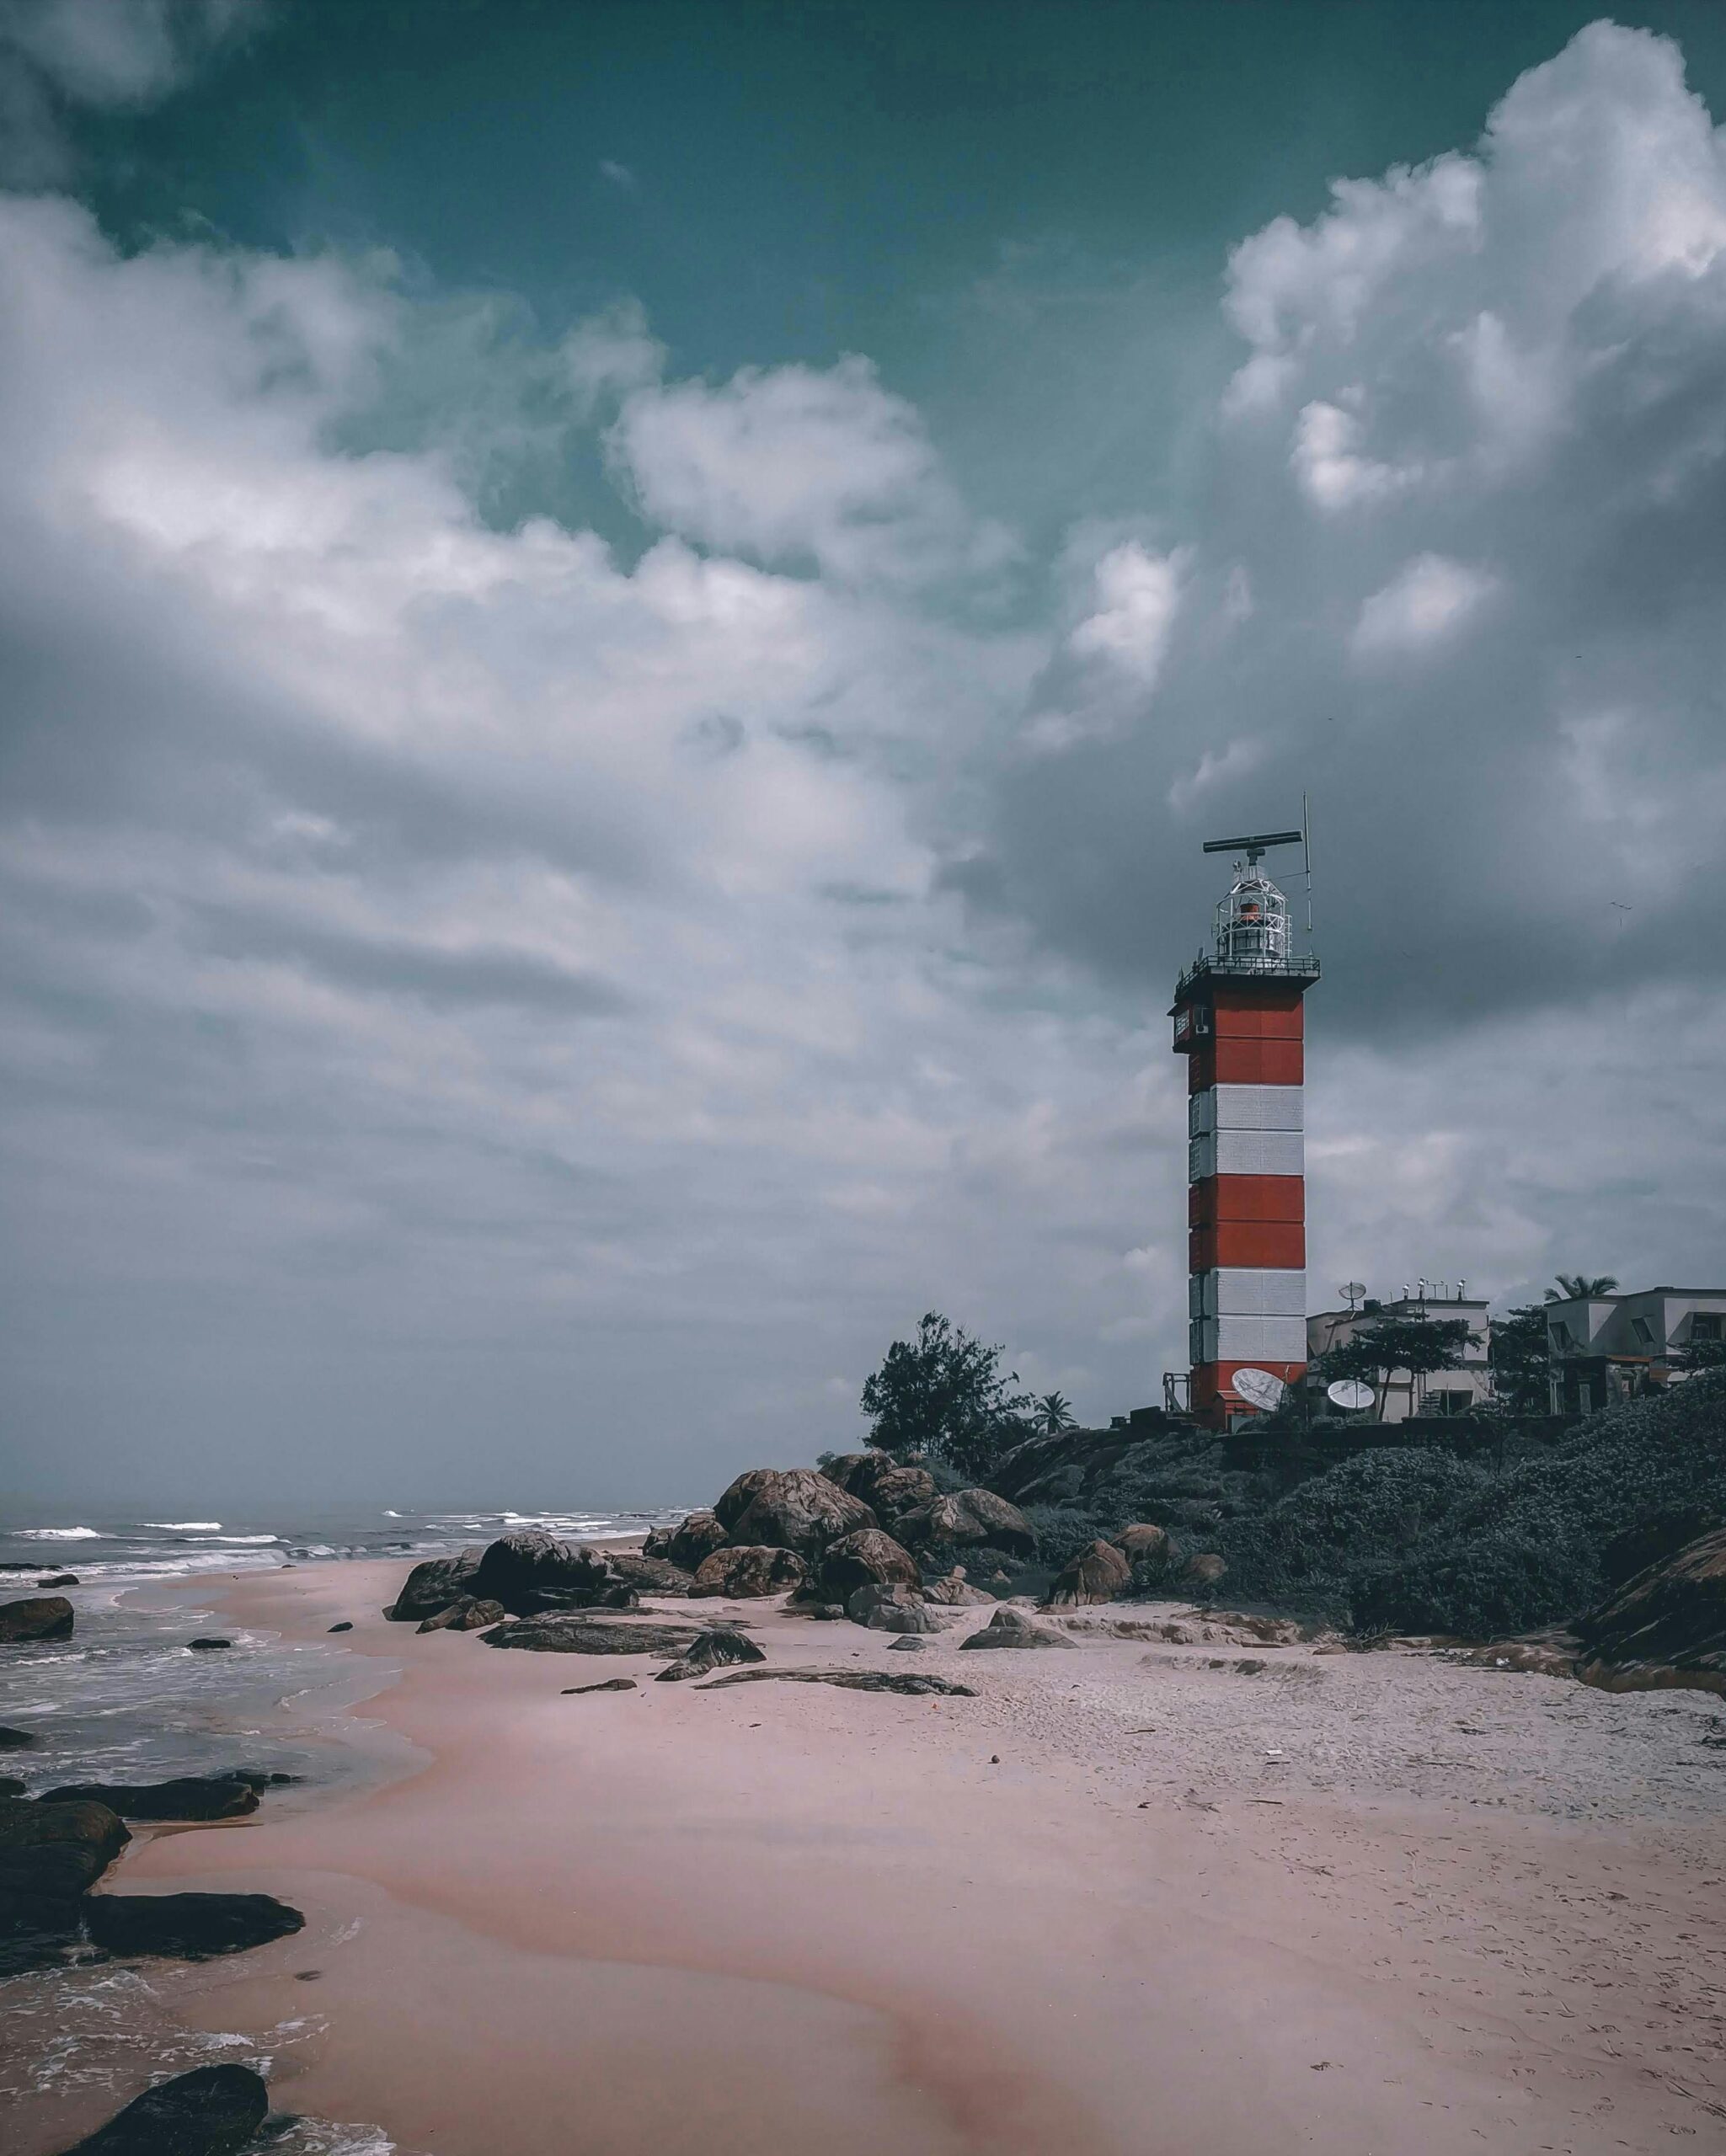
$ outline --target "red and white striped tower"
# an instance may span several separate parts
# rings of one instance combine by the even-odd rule
[[[1302,1006],[1305,993],[1320,974],[1316,959],[1296,952],[1288,899],[1257,865],[1268,847],[1304,841],[1300,831],[1207,842],[1205,851],[1239,851],[1231,889],[1216,908],[1215,947],[1179,977],[1172,1011],[1174,1052],[1189,1057],[1189,1412],[1200,1422],[1221,1429],[1253,1409],[1232,1388],[1237,1371],[1257,1368],[1292,1384],[1306,1369]]]

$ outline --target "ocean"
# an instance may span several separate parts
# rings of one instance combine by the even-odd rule
[[[341,1513],[131,1520],[64,1513],[0,1524],[0,1601],[41,1592],[37,1583],[72,1573],[77,1584],[55,1588],[75,1605],[75,1631],[69,1641],[0,1646],[0,1724],[29,1733],[29,1748],[0,1751],[0,1774],[22,1780],[29,1795],[72,1781],[148,1781],[238,1767],[292,1778],[265,1796],[268,1806],[314,1804],[323,1793],[407,1770],[419,1755],[359,1716],[332,1728],[338,1710],[358,1705],[389,1681],[390,1665],[346,1655],[337,1641],[295,1644],[222,1620],[184,1582],[208,1574],[212,1590],[235,1573],[316,1561],[399,1557],[403,1578],[415,1561],[522,1527],[544,1527],[570,1540],[640,1533],[682,1516],[684,1508],[633,1512],[355,1510]],[[0,1976],[0,2104],[99,2087],[119,2105],[165,2073],[231,2058],[265,2071],[315,2038],[322,2023],[313,2010],[260,2038],[190,2031],[176,2011],[176,1998],[224,1966],[75,1960],[67,1966]],[[270,2143],[278,2156],[389,2156],[393,2144],[374,2127],[307,2119]],[[225,1652],[190,1652],[188,1641],[212,1632],[232,1642]]]

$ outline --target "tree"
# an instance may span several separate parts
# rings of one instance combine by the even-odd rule
[[[871,1418],[871,1444],[899,1457],[925,1452],[947,1461],[961,1472],[980,1478],[1006,1450],[1028,1435],[1030,1396],[1008,1390],[1018,1383],[1017,1374],[1000,1372],[1001,1346],[987,1346],[932,1310],[923,1315],[915,1341],[895,1341],[862,1390],[862,1411]]]
[[[1674,1367],[1686,1371],[1715,1369],[1726,1365],[1726,1342],[1692,1340],[1674,1351],[1670,1359]]]
[[[1421,1315],[1402,1317],[1386,1315],[1360,1326],[1351,1337],[1316,1359],[1324,1383],[1349,1377],[1372,1383],[1375,1390],[1375,1418],[1382,1420],[1386,1392],[1396,1371],[1407,1371],[1412,1379],[1463,1366],[1465,1348],[1476,1338],[1461,1319],[1437,1321]]]
[[[1070,1403],[1062,1393],[1055,1391],[1035,1399],[1031,1421],[1045,1434],[1053,1435],[1076,1426],[1076,1419]]]
[[[1543,1304],[1514,1308],[1506,1318],[1490,1321],[1488,1349],[1498,1403],[1503,1412],[1514,1416],[1545,1413],[1550,1404],[1550,1355],[1547,1318]]]
[[[1544,1291],[1547,1302],[1609,1295],[1618,1288],[1618,1279],[1612,1276],[1594,1276],[1559,1273],[1554,1275],[1558,1287]]]

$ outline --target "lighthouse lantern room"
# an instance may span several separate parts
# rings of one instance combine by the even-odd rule
[[[1317,959],[1299,948],[1287,896],[1258,865],[1269,848],[1305,842],[1301,830],[1205,842],[1206,852],[1237,852],[1232,884],[1216,908],[1214,947],[1180,975],[1172,1010],[1174,1051],[1189,1058],[1189,1412],[1210,1427],[1225,1428],[1256,1406],[1233,1389],[1237,1372],[1258,1369],[1291,1384],[1306,1369],[1302,999],[1320,973]]]

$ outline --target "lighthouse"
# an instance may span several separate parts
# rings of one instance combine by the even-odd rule
[[[1320,975],[1312,953],[1298,950],[1287,896],[1258,867],[1267,850],[1305,841],[1301,830],[1205,842],[1205,851],[1236,853],[1232,883],[1216,908],[1213,948],[1179,976],[1172,1011],[1174,1052],[1189,1059],[1189,1412],[1199,1421],[1219,1430],[1268,1403],[1276,1392],[1255,1371],[1291,1384],[1306,1369],[1303,1068],[1303,996]]]

